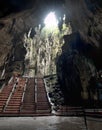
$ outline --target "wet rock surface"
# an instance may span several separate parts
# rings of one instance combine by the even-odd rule
[[[49,117],[28,117],[24,118],[26,117],[9,118],[5,117],[7,118],[2,118],[1,116],[0,121],[0,129],[3,130],[19,130],[17,129],[22,130],[22,129],[29,130],[27,129],[34,130],[63,130],[61,129],[66,130],[81,130],[86,129],[83,117],[79,118],[81,117],[57,117],[53,116],[51,117],[47,116]],[[93,118],[87,118],[87,122],[88,128],[90,130],[100,130],[100,129],[102,126],[102,121],[101,119]]]
[[[63,104],[64,104],[64,96],[60,88],[60,86],[58,82],[57,76],[56,75],[52,75],[52,76],[45,77],[44,81],[45,79],[45,85],[48,96],[48,97],[50,100],[49,99],[51,106],[52,104],[52,109],[58,110],[57,109],[59,108],[57,107]]]

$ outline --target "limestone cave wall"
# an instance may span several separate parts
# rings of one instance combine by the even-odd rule
[[[15,71],[17,71],[23,73],[24,63],[24,59],[26,54],[26,50],[23,44],[24,33],[28,33],[28,32],[30,28],[34,28],[40,24],[43,26],[43,19],[47,13],[51,10],[53,10],[57,12],[58,18],[63,16],[63,14],[66,14],[66,24],[71,23],[72,30],[72,34],[70,36],[66,36],[64,37],[65,43],[62,49],[63,51],[61,57],[66,56],[65,60],[66,64],[64,63],[64,59],[63,61],[64,67],[65,65],[66,70],[69,70],[68,66],[73,65],[71,73],[67,72],[63,73],[63,69],[62,71],[59,66],[60,66],[61,60],[59,56],[57,65],[58,69],[58,72],[61,82],[63,78],[67,80],[66,82],[64,79],[64,83],[67,87],[67,89],[71,88],[67,86],[69,77],[72,76],[71,80],[72,84],[76,82],[72,80],[74,80],[81,79],[82,72],[88,73],[84,76],[84,80],[78,80],[81,85],[80,90],[80,92],[83,88],[81,87],[88,82],[93,73],[89,74],[91,71],[95,73],[97,71],[101,70],[102,68],[102,62],[101,58],[102,54],[102,1],[100,0],[55,0],[51,1],[47,0],[34,0],[36,1],[30,0],[1,0],[0,3],[0,74],[2,75],[4,68],[6,72],[6,76]],[[77,58],[75,58],[76,63],[73,63],[73,59],[74,55],[76,57],[77,55]],[[73,76],[74,71],[76,75],[76,78],[77,79],[73,79],[74,75]],[[77,70],[79,67],[77,66],[82,66],[82,71],[81,69]],[[91,75],[90,76],[88,80],[87,79],[87,75],[89,75]],[[84,68],[83,64],[87,64]],[[78,90],[79,96],[81,95],[81,94]],[[63,75],[63,77],[61,80],[61,75]],[[78,84],[74,86],[77,88]],[[88,64],[91,64],[91,68],[89,67],[90,65]],[[88,70],[87,67],[91,69]],[[74,67],[75,71],[73,70]],[[92,68],[94,68],[93,71]],[[89,62],[92,61],[91,63]],[[73,93],[74,95],[74,90]]]

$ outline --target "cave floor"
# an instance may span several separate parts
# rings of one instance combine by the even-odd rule
[[[43,117],[0,117],[0,130],[28,130],[28,129],[31,130],[86,130],[86,129],[83,117],[69,117],[55,116],[51,116],[45,117],[45,116]],[[92,118],[87,117],[88,130],[100,130],[101,127],[102,129],[102,119]]]

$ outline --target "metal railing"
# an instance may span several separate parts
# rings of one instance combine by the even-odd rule
[[[13,87],[7,100],[3,109],[3,113],[6,109],[6,107],[7,107],[10,100],[15,90],[17,85],[16,86],[16,82],[13,86]]]
[[[28,79],[26,79],[25,85],[23,91],[21,102],[20,107],[20,113],[21,111],[21,110],[23,106],[24,99],[26,90],[27,89],[27,85]]]

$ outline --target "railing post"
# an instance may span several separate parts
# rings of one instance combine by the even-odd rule
[[[35,80],[35,91],[34,89],[35,97],[34,96],[35,99],[35,110],[36,112],[37,104],[37,77]]]
[[[87,130],[88,130],[88,128],[86,116],[85,108],[83,107],[82,106],[83,111],[84,121],[86,129]]]
[[[25,93],[27,86],[28,79],[27,78],[25,84],[22,97],[20,107],[20,111],[21,113],[22,106],[24,99]]]
[[[14,92],[16,87],[16,82],[13,86],[13,87],[7,100],[3,109],[3,113],[5,111],[8,104]]]

